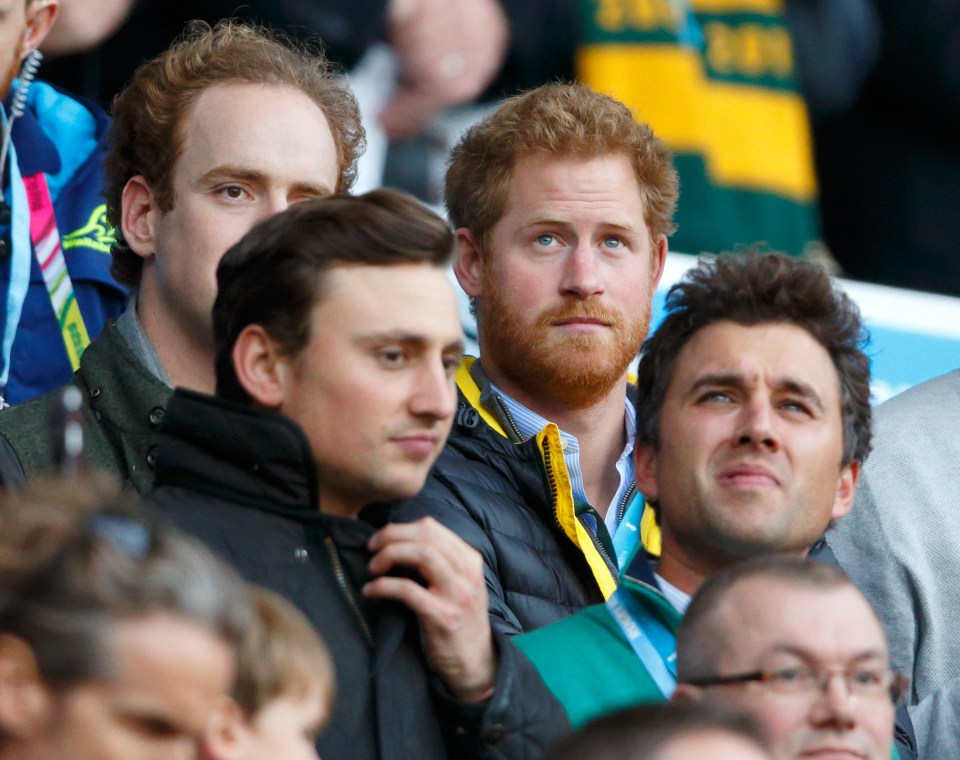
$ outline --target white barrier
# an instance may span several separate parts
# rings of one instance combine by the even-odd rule
[[[940,295],[838,279],[839,284],[858,304],[872,336],[866,351],[871,359],[873,378],[872,387],[876,404],[920,382],[960,367],[960,299]],[[667,289],[698,261],[695,256],[670,253],[654,307],[654,325],[659,322]]]
[[[960,367],[960,298],[956,298],[839,279],[840,286],[858,303],[870,332],[871,340],[865,351],[871,357],[874,401],[878,403],[920,382]],[[657,325],[662,317],[666,292],[698,260],[694,256],[670,253],[654,304],[653,324]],[[466,296],[457,288],[469,353],[477,354],[475,323],[470,315]]]

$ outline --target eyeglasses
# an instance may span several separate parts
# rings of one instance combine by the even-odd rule
[[[703,687],[733,685],[742,683],[757,682],[772,692],[786,694],[796,694],[825,693],[833,675],[841,675],[849,695],[865,699],[889,698],[896,703],[904,695],[909,681],[895,669],[878,667],[820,668],[802,664],[786,667],[760,670],[736,675],[712,677],[687,681],[692,685]]]

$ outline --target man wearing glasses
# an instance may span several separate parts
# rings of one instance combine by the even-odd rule
[[[761,256],[722,256],[703,262],[669,291],[665,319],[644,345],[638,370],[637,437],[634,454],[637,485],[655,507],[663,536],[659,559],[637,552],[625,565],[618,588],[604,603],[516,640],[564,706],[574,727],[604,713],[639,703],[669,699],[677,684],[675,632],[692,596],[708,578],[744,560],[775,554],[801,557],[811,552],[830,553],[817,543],[829,524],[850,511],[861,464],[870,450],[869,362],[861,349],[865,337],[857,307],[814,265],[773,254]]]
[[[863,596],[836,566],[801,558],[769,557],[742,563],[707,579],[693,600],[677,632],[677,665],[679,682],[673,700],[718,700],[746,710],[761,723],[773,745],[776,760],[797,760],[810,757],[853,757],[873,760],[891,758],[895,704],[904,690],[906,679],[891,668],[886,639],[878,618]]]

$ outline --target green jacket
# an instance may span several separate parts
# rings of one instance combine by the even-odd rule
[[[153,485],[157,432],[172,390],[150,373],[133,353],[114,323],[110,322],[98,338],[89,345],[82,356],[80,366],[71,383],[82,391],[88,402],[84,415],[84,459],[89,466],[115,476],[120,481],[129,483],[142,495]],[[53,468],[55,444],[49,421],[51,406],[62,391],[61,389],[0,412],[0,483],[8,486]]]
[[[642,703],[663,701],[663,696],[605,604],[596,604],[562,621],[517,637],[512,641],[534,664],[543,680],[565,710],[572,725],[577,728],[604,714]],[[652,584],[627,572],[621,576],[620,587],[656,617],[671,633],[675,633],[681,616]],[[642,553],[637,559],[644,561]]]
[[[665,701],[663,695],[605,604],[595,604],[564,620],[516,637],[512,641],[532,662],[548,688],[564,709],[573,728],[578,729],[598,717],[639,704]],[[637,552],[620,578],[620,587],[652,614],[674,635],[682,617],[658,590],[645,554]],[[909,760],[917,756],[897,743],[891,747],[890,760]]]

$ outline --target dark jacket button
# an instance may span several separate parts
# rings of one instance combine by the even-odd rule
[[[146,461],[148,465],[152,468],[156,467],[157,455],[157,446],[153,444],[149,449],[146,456]]]
[[[149,413],[149,423],[155,427],[158,427],[161,423],[164,417],[165,409],[159,406],[153,408]]]
[[[505,729],[502,724],[494,723],[489,726],[483,733],[483,738],[488,741],[492,742],[496,742],[502,739],[505,734]]]
[[[90,396],[95,399],[100,397],[101,393],[101,388],[99,387],[94,387],[94,388],[90,390]]]

